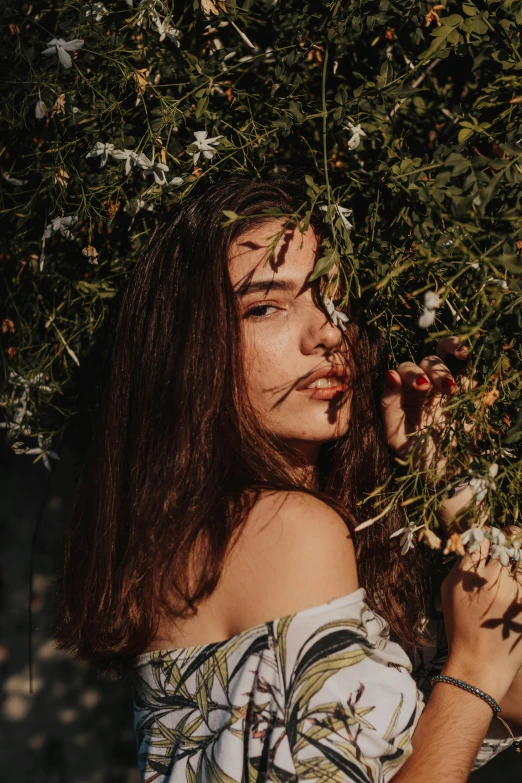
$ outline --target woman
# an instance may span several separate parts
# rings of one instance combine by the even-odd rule
[[[117,327],[103,422],[81,480],[69,527],[56,638],[59,645],[101,668],[133,673],[140,769],[146,781],[337,779],[357,782],[433,780],[455,783],[466,780],[471,769],[511,743],[511,739],[483,739],[493,716],[490,703],[458,687],[438,683],[425,706],[404,648],[421,647],[420,623],[429,606],[428,554],[401,557],[394,533],[407,522],[402,508],[351,537],[361,518],[357,505],[390,474],[388,440],[398,450],[404,449],[408,422],[405,399],[422,412],[428,393],[449,393],[442,383],[451,374],[442,362],[401,363],[382,397],[383,423],[378,399],[385,355],[382,340],[353,302],[347,321],[323,301],[324,279],[309,283],[324,226],[315,211],[305,232],[273,212],[303,216],[307,197],[300,186],[283,178],[261,183],[233,177],[187,202],[152,235],[125,293]],[[522,722],[516,699],[522,656],[520,633],[496,622],[520,598],[517,580],[488,556],[487,540],[479,552],[464,556],[444,583],[443,605],[451,650],[441,673],[467,681],[503,705],[503,714],[515,724]],[[248,217],[224,226],[223,209]],[[380,510],[369,501],[365,519]]]

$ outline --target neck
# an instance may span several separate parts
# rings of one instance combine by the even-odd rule
[[[318,442],[295,441],[293,440],[288,442],[300,452],[304,460],[300,460],[295,466],[297,472],[303,485],[307,488],[312,489],[318,489],[318,483],[317,468],[320,446]]]

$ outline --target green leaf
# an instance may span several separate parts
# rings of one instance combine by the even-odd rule
[[[465,142],[468,139],[472,136],[474,132],[473,129],[469,128],[463,128],[459,131],[458,138],[458,142],[461,143]]]
[[[200,98],[197,104],[195,115],[196,118],[200,118],[205,112],[208,106],[209,100],[208,94],[207,96]]]
[[[519,255],[515,254],[505,254],[496,258],[495,260],[511,272],[515,274],[522,274],[522,260]]]
[[[229,219],[229,222],[233,222],[237,221],[240,217],[236,212],[229,210],[222,210],[223,214]]]
[[[318,278],[331,270],[335,263],[339,263],[340,258],[337,250],[333,249],[330,252],[319,258],[310,277],[308,278],[308,282],[312,282]]]
[[[292,100],[288,105],[289,110],[294,117],[300,122],[303,122],[305,119],[305,115],[301,112],[300,108],[296,102]]]

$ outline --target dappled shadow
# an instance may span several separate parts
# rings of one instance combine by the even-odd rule
[[[45,491],[48,475],[41,463],[33,465],[30,458],[16,455],[4,447],[2,457],[0,514],[2,535],[0,561],[3,591],[0,618],[1,639],[0,645],[1,702],[0,711],[0,762],[2,780],[10,783],[140,783],[141,777],[137,769],[130,682],[103,678],[92,668],[75,662],[70,655],[56,650],[48,635],[49,622],[53,599],[53,580],[61,562],[61,551],[65,516],[74,481],[70,457],[64,453],[51,479],[40,530],[36,541],[32,603],[33,621],[33,694],[29,690],[29,679],[27,635],[28,625],[27,606],[31,541],[38,508]]]

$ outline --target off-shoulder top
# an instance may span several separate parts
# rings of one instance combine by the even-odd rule
[[[389,624],[367,605],[365,589],[361,589],[314,607],[249,628],[224,641],[142,654],[135,659],[133,671],[134,714],[139,766],[145,783],[198,783],[202,781],[225,783],[324,781],[334,780],[355,783],[384,783],[392,778],[412,751],[411,738],[425,704],[429,671],[434,672],[443,667],[443,656],[417,662],[416,670],[404,649],[389,638]],[[475,762],[474,770],[512,743],[508,740],[485,739]],[[417,671],[422,690],[415,681]]]

